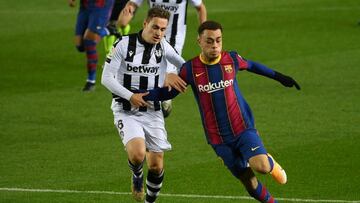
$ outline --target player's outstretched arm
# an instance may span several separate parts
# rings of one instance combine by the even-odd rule
[[[142,98],[146,101],[164,101],[172,99],[176,97],[180,92],[175,89],[172,89],[170,92],[167,87],[161,87],[163,88],[159,88],[148,90],[147,93],[149,93]]]
[[[199,23],[201,24],[207,20],[207,11],[204,3],[203,2],[199,5],[201,6],[196,7],[196,8],[198,15]]]
[[[265,65],[252,61],[248,60],[247,62],[248,64],[248,68],[247,70],[254,73],[268,77],[278,81],[279,82],[286,87],[291,87],[295,86],[297,90],[300,90],[301,89],[297,82],[292,78],[289,76],[284,75],[265,66]]]

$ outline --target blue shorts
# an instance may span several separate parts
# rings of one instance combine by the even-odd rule
[[[235,177],[239,178],[240,174],[248,167],[248,160],[252,157],[261,154],[268,154],[259,136],[257,131],[254,129],[248,129],[239,135],[233,142],[214,145],[212,146],[218,156],[222,159],[224,163],[227,167],[232,173]]]
[[[102,37],[106,35],[107,35],[106,27],[111,13],[110,14],[111,10],[110,8],[103,7],[105,8],[91,8],[87,9],[81,8],[78,13],[76,26],[75,33],[77,35],[83,36],[85,32],[86,28],[93,32],[98,34]]]

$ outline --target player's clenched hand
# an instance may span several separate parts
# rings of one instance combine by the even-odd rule
[[[145,101],[143,100],[143,96],[145,96],[149,94],[149,92],[144,92],[146,93],[135,93],[131,96],[130,101],[131,104],[137,108],[142,107],[146,107],[150,105]]]
[[[130,1],[129,3],[128,1],[128,3],[122,11],[123,15],[126,16],[133,16],[137,7],[138,6],[134,3]]]
[[[182,93],[184,93],[186,89],[186,85],[187,85],[185,81],[181,79],[178,75],[173,73],[168,73],[166,77],[165,84],[164,86],[167,86],[169,89],[170,92],[172,88],[174,88],[178,91]]]
[[[70,7],[75,7],[76,5],[75,4],[75,0],[68,0],[68,3]]]
[[[287,87],[291,87],[295,86],[297,90],[300,90],[301,89],[297,82],[291,77],[284,75],[278,72],[275,72],[275,77],[273,77],[283,85]]]

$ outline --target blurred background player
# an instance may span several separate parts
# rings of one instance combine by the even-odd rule
[[[255,127],[254,119],[251,110],[249,106],[243,97],[238,86],[236,75],[239,71],[244,70],[264,76],[276,80],[286,87],[295,87],[300,91],[300,87],[292,77],[284,75],[256,62],[244,59],[235,52],[222,51],[222,27],[219,23],[212,21],[206,21],[198,28],[198,43],[201,49],[201,54],[193,59],[186,62],[181,69],[179,75],[187,84],[191,86],[200,111],[203,126],[207,140],[214,150],[234,176],[242,182],[249,194],[257,200],[264,203],[275,203],[277,202],[268,191],[255,176],[254,171],[264,174],[270,173],[278,183],[283,184],[287,183],[287,177],[285,172],[277,162],[267,152]],[[144,96],[144,100],[158,101],[164,99],[168,99],[171,94],[176,95],[176,90],[169,91],[165,88],[157,88],[159,89],[150,90],[148,95]]]
[[[118,26],[118,19],[120,15],[121,10],[122,11],[126,4],[129,0],[115,0],[113,7],[108,25],[108,27],[109,27],[113,29],[117,29],[117,33],[118,32],[122,35],[127,35],[130,31],[130,24],[128,24],[125,26],[124,27]],[[116,36],[112,35],[108,35],[103,38],[104,45],[105,49],[105,53],[108,54],[112,47],[112,46],[116,39]]]
[[[85,52],[87,61],[87,70],[88,74],[85,85],[82,91],[90,91],[94,90],[95,86],[96,78],[96,71],[98,60],[98,56],[96,47],[101,38],[107,35],[111,34],[111,29],[106,28],[112,8],[113,4],[113,0],[80,0],[80,4],[79,11],[77,17],[76,27],[75,32],[75,43],[76,47],[79,52]],[[69,6],[74,8],[76,4],[76,0],[68,0]]]
[[[198,19],[200,24],[207,20],[207,13],[206,8],[202,0],[148,0],[149,8],[159,7],[169,11],[171,15],[165,36],[166,40],[175,48],[177,52],[181,55],[185,40],[186,34],[187,6],[189,2],[195,7],[198,15]],[[142,4],[144,0],[130,0],[126,5],[119,17],[119,25],[122,27],[126,26],[131,20],[134,16],[135,12]],[[165,118],[170,114],[172,108],[171,104],[171,100],[162,102],[162,110]]]

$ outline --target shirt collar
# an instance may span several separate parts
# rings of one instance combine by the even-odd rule
[[[207,65],[213,65],[219,63],[220,59],[221,61],[221,56],[222,54],[219,55],[215,60],[211,62],[207,61],[203,55],[201,53],[199,57],[201,62]]]
[[[147,42],[143,39],[142,34],[143,30],[140,30],[138,33],[138,38],[139,42],[145,46],[146,47],[151,47],[155,44],[151,44]]]

